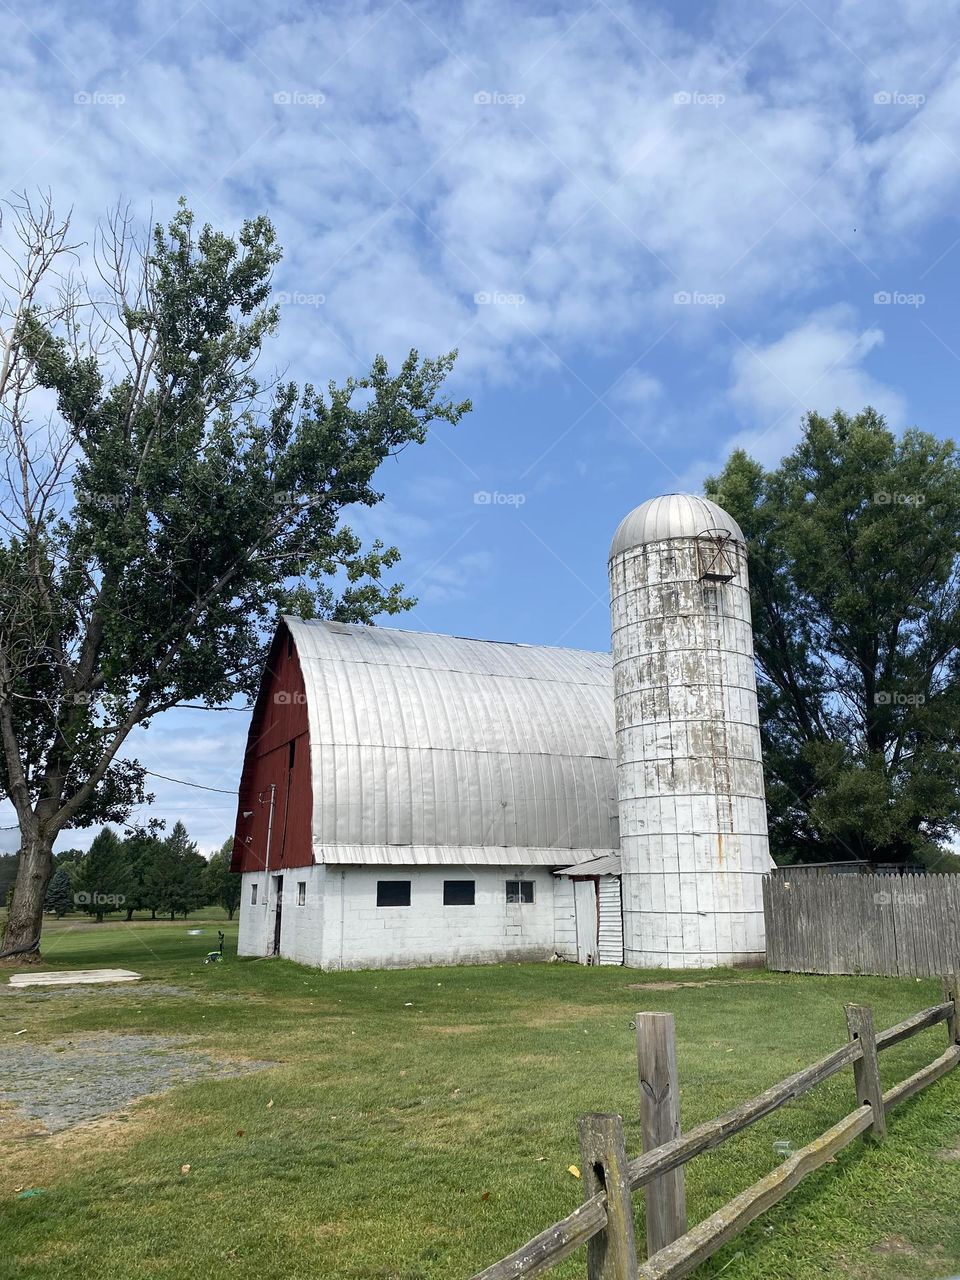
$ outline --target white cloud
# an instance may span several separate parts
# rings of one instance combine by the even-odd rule
[[[768,440],[763,452],[769,454],[770,447],[778,447],[785,431],[794,431],[796,419],[811,409],[829,413],[838,407],[853,413],[869,403],[885,414],[893,427],[901,426],[905,412],[903,396],[874,376],[863,364],[885,339],[879,327],[860,327],[851,308],[837,307],[817,313],[772,342],[738,346],[733,355],[730,399],[744,420],[759,427],[750,426],[750,432],[757,445]]]
[[[733,448],[743,448],[765,466],[774,466],[799,440],[802,417],[812,409],[829,416],[837,408],[853,414],[869,404],[885,415],[889,424],[896,429],[904,424],[906,408],[903,396],[868,369],[866,363],[885,341],[881,328],[860,326],[852,309],[843,305],[817,312],[778,337],[770,340],[741,341],[733,351],[727,399],[744,427],[722,443],[712,459],[694,462],[684,477],[685,485],[698,488],[705,475],[718,469]]]
[[[868,263],[888,255],[904,226],[919,227],[952,207],[960,186],[960,167],[948,151],[960,83],[957,61],[939,57],[944,17],[942,7],[909,6],[909,58],[897,23],[863,20],[846,4],[817,18],[808,6],[735,6],[691,34],[650,4],[617,14],[608,6],[535,15],[513,6],[464,4],[426,15],[402,3],[379,15],[348,6],[333,15],[297,3],[269,21],[244,4],[202,6],[171,27],[169,14],[142,0],[125,28],[85,20],[81,40],[57,3],[34,19],[54,58],[24,37],[13,42],[18,81],[7,102],[24,126],[8,139],[7,171],[12,185],[47,184],[87,220],[120,194],[132,195],[139,212],[165,213],[182,190],[203,216],[226,222],[268,207],[288,251],[277,285],[325,295],[324,305],[287,315],[282,350],[305,375],[349,372],[380,348],[393,357],[414,343],[434,351],[460,342],[470,378],[514,378],[521,352],[526,371],[548,368],[574,346],[612,351],[634,335],[649,339],[677,317],[671,298],[676,289],[723,291],[731,313],[809,295],[856,255]],[[872,95],[888,83],[899,92],[924,92],[924,112],[875,106]],[[101,87],[125,95],[118,107],[74,106],[72,93]],[[522,305],[483,306],[473,300],[482,291],[524,296]],[[273,102],[283,92],[325,97],[318,105]],[[516,104],[473,101],[479,89],[524,99]],[[698,316],[686,313],[677,334],[696,342]],[[713,105],[674,101],[677,92],[722,99]]]

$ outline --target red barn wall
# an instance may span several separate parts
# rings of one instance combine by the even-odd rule
[[[289,629],[282,622],[270,648],[251,722],[240,783],[232,868],[240,873],[267,870],[271,784],[275,787],[272,830],[269,843],[269,871],[312,865],[312,794],[307,707],[303,675]],[[252,811],[252,817],[245,818],[243,813]]]

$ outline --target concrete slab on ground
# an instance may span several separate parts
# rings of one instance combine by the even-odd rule
[[[14,973],[9,977],[9,987],[48,986],[89,985],[103,983],[130,982],[139,980],[141,975],[128,969],[99,969],[47,971]]]

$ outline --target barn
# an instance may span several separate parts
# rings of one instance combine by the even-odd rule
[[[673,494],[644,503],[621,522],[609,553],[613,654],[283,617],[273,640],[251,722],[239,791],[232,869],[242,876],[239,954],[281,956],[329,969],[549,959],[678,968],[760,963],[764,955],[761,879],[769,868],[745,543],[736,522],[718,506],[695,495]]]
[[[610,655],[284,617],[273,642],[252,720],[240,789],[234,868],[241,873],[240,954],[277,954],[328,969],[549,958],[555,953],[590,962],[621,962],[619,881],[609,874],[618,846],[611,659]],[[600,885],[617,939],[608,956],[600,954]]]

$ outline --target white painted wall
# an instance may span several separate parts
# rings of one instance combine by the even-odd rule
[[[239,913],[238,956],[263,956],[268,954],[268,918],[270,931],[269,936],[272,950],[272,932],[274,916],[270,908],[269,879],[263,871],[244,873],[241,878],[242,886]],[[257,905],[251,904],[251,890],[255,883],[257,887]]]
[[[324,895],[327,868],[323,864],[284,870],[284,897],[282,913],[280,955],[303,964],[317,965],[321,963],[323,945]],[[304,904],[299,904],[299,884],[304,884]]]
[[[555,947],[555,880],[548,868],[522,871],[514,867],[327,867],[324,900],[322,967],[329,969],[369,968],[549,959]],[[377,880],[411,880],[411,905],[407,907],[376,907]],[[473,879],[476,883],[475,906],[444,906],[442,882],[446,879]],[[535,901],[531,904],[506,903],[506,879],[534,880]]]

